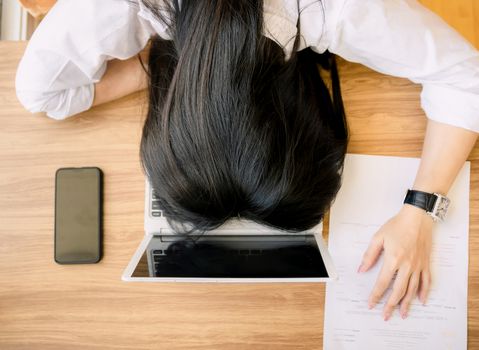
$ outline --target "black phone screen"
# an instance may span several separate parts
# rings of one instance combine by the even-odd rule
[[[55,208],[55,262],[62,264],[89,263],[98,262],[101,258],[101,225],[102,205],[101,201],[102,183],[102,174],[100,168],[63,168],[56,171]]]

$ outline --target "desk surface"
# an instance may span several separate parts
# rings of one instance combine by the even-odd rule
[[[16,67],[25,47],[24,43],[0,42],[0,330],[0,349],[174,349],[178,348],[211,349],[322,349],[324,284],[264,284],[258,285],[214,284],[149,284],[120,282],[120,275],[143,237],[143,176],[140,168],[138,151],[143,115],[146,107],[144,94],[137,94],[92,110],[77,117],[59,123],[40,115],[30,115],[17,102],[14,91],[14,75]],[[419,88],[405,80],[380,75],[358,65],[341,62],[340,66],[346,107],[352,135],[349,152],[358,153],[419,157],[426,120],[419,106]],[[53,246],[54,174],[58,167],[97,165],[105,172],[104,205],[104,258],[97,265],[63,266],[53,263]],[[479,250],[479,145],[470,156],[472,166],[470,231],[469,306],[468,325],[470,350],[479,348],[479,254],[473,254]]]

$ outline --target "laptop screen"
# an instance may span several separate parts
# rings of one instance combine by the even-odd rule
[[[148,245],[134,271],[131,277],[204,278],[324,278],[328,276],[320,251],[313,234],[271,235],[245,234],[247,235],[210,235],[196,236],[154,235]]]

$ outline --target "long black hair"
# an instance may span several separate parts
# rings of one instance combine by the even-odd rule
[[[168,26],[172,40],[164,40],[159,37],[152,38],[148,64],[149,82],[149,106],[142,137],[140,154],[143,167],[172,226],[182,232],[202,232],[217,228],[231,218],[243,218],[276,228],[291,231],[306,230],[319,223],[339,190],[348,137],[335,60],[330,54],[319,55],[308,49],[297,51],[301,32],[294,38],[295,44],[290,58],[286,59],[284,49],[263,34],[263,0],[181,0],[164,0],[161,6],[154,1],[142,1],[160,21]],[[333,98],[320,75],[318,64],[331,71]]]

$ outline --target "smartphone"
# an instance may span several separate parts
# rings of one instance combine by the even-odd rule
[[[96,167],[87,167],[83,168],[61,168],[57,170],[55,178],[55,213],[54,236],[54,260],[60,264],[77,264],[96,263],[100,261],[102,253],[102,186],[103,178],[102,171]]]

